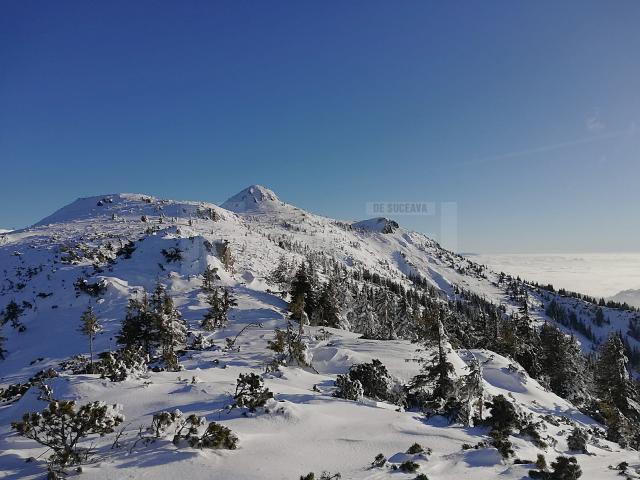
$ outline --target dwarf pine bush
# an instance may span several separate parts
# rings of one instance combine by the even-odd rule
[[[62,467],[79,464],[87,460],[91,450],[79,446],[79,442],[91,434],[97,434],[101,436],[113,432],[115,427],[124,421],[124,416],[120,414],[116,405],[108,405],[102,402],[94,402],[83,405],[76,409],[75,401],[51,401],[48,406],[41,412],[25,413],[21,421],[12,422],[11,426],[19,434],[50,448],[54,453],[48,459],[53,464]]]

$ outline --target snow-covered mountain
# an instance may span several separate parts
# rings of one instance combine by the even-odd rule
[[[635,307],[640,308],[640,289],[628,289],[620,292],[610,297],[610,300],[621,303],[626,303],[630,305]]]
[[[516,456],[505,460],[491,444],[487,426],[446,425],[441,416],[427,418],[416,411],[366,397],[357,402],[333,397],[335,379],[354,365],[380,358],[396,384],[407,385],[420,370],[421,345],[410,341],[416,335],[396,335],[390,339],[363,338],[347,320],[336,328],[317,325],[302,327],[310,367],[285,366],[263,376],[264,384],[276,395],[269,408],[247,416],[227,411],[239,373],[263,373],[275,353],[267,347],[276,330],[287,328],[288,300],[271,278],[278,263],[297,266],[311,258],[319,264],[337,267],[355,288],[388,288],[395,294],[414,291],[451,306],[473,303],[479,311],[492,304],[507,317],[524,309],[538,327],[548,321],[576,337],[585,353],[594,353],[611,332],[623,332],[630,351],[640,347],[637,337],[625,333],[639,319],[636,311],[598,305],[590,299],[545,289],[501,275],[445,249],[428,237],[383,218],[360,221],[340,221],[313,214],[281,201],[272,190],[253,184],[219,206],[204,202],[164,200],[141,194],[111,194],[79,199],[31,227],[0,235],[0,306],[3,310],[6,358],[0,361],[0,386],[26,385],[25,389],[0,408],[0,447],[4,452],[0,468],[6,478],[40,478],[43,460],[25,463],[25,459],[42,456],[44,448],[11,432],[10,424],[26,412],[42,410],[46,405],[28,379],[51,367],[60,374],[47,382],[55,398],[87,402],[97,400],[121,404],[126,420],[120,448],[111,448],[112,439],[95,439],[99,463],[83,466],[83,478],[170,478],[180,474],[196,478],[297,478],[309,472],[340,472],[343,478],[413,478],[420,472],[432,479],[522,479],[534,466],[528,461],[543,453],[550,460],[569,453],[566,438],[575,425],[591,433],[587,454],[576,454],[585,478],[614,478],[617,472],[607,468],[625,461],[637,467],[637,455],[597,434],[604,426],[546,388],[512,359],[483,348],[468,348],[452,339],[449,357],[458,377],[466,374],[468,364],[480,361],[486,401],[500,394],[511,400],[522,416],[539,421],[546,448],[523,433],[511,437]],[[60,365],[89,350],[87,339],[78,330],[82,313],[91,305],[103,327],[92,345],[94,352],[114,351],[129,300],[161,283],[194,336],[201,333],[212,345],[205,349],[185,348],[179,358],[183,371],[148,371],[141,377],[112,383],[95,374],[75,374]],[[186,414],[198,414],[231,428],[239,438],[238,450],[179,449],[169,441],[136,442],[140,424],[150,424],[153,414],[178,408]],[[210,307],[202,277],[207,268],[217,269],[217,287],[230,289],[237,301],[224,328],[204,333],[199,323]],[[392,468],[408,460],[416,463],[419,471],[408,475]],[[432,450],[429,455],[404,453],[415,441]],[[385,466],[371,469],[371,461],[381,452],[390,460]],[[330,267],[317,273],[321,283],[329,280]],[[562,307],[571,321],[556,313]]]

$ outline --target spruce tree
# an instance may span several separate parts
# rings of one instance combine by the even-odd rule
[[[383,287],[378,289],[374,297],[374,308],[376,312],[379,324],[379,329],[381,338],[386,339],[397,339],[395,312],[396,308],[395,298],[387,288]]]
[[[586,404],[589,398],[590,373],[586,367],[585,360],[581,350],[574,338],[567,335],[551,324],[545,323],[540,329],[539,333],[541,348],[540,363],[548,386],[553,392],[579,406]]]
[[[613,405],[624,413],[628,412],[630,408],[630,401],[635,395],[635,390],[631,381],[628,369],[628,360],[625,353],[624,346],[619,334],[612,334],[605,343],[601,347],[596,365],[595,377],[597,392],[601,399]]]
[[[351,318],[350,323],[354,332],[361,333],[364,338],[378,338],[378,333],[377,316],[374,310],[372,302],[372,295],[364,285],[361,290],[356,296],[351,314]]]
[[[224,287],[221,300],[222,306],[224,310],[226,315],[231,308],[237,306],[237,302],[236,299],[231,292],[229,288]]]
[[[448,360],[448,339],[444,330],[443,319],[445,313],[444,308],[436,305],[433,310],[425,309],[422,320],[421,331],[421,338],[426,348],[433,352],[430,358],[422,360],[423,364],[421,373],[414,378],[410,385],[410,390],[420,390],[429,389],[425,394],[418,394],[422,398],[420,407],[429,415],[438,414],[449,416],[457,413],[452,410],[458,409],[457,390],[455,381],[453,377],[454,367]]]
[[[291,266],[287,260],[286,255],[281,255],[279,259],[278,263],[274,270],[269,274],[268,281],[273,284],[277,286],[283,292],[288,291],[291,285]]]
[[[468,426],[474,424],[474,418],[481,421],[483,413],[484,399],[484,390],[482,372],[482,367],[479,361],[474,358],[467,366],[469,373],[460,379],[458,388],[461,406],[458,418],[463,424]]]
[[[205,292],[211,292],[215,289],[214,285],[216,281],[221,280],[217,272],[217,268],[213,268],[208,265],[203,273],[202,288]]]
[[[599,407],[608,428],[606,437],[612,441],[616,441],[625,447],[631,440],[634,447],[639,443],[637,431],[640,423],[640,413],[638,405],[639,395],[630,377],[628,369],[628,360],[625,354],[624,345],[619,334],[612,334],[602,346],[596,363],[595,374],[596,391],[600,400]]]
[[[102,330],[102,326],[99,322],[91,306],[90,306],[82,313],[81,320],[80,331],[83,335],[87,336],[89,340],[90,356],[90,372],[93,372],[93,342],[97,334]]]
[[[214,289],[212,293],[207,296],[207,303],[209,307],[201,322],[201,326],[204,330],[213,331],[223,327],[226,322],[226,313],[224,310],[222,300],[219,295],[218,290]]]
[[[163,358],[167,367],[173,370],[178,370],[178,365],[176,351],[184,346],[186,341],[187,331],[186,325],[180,313],[174,306],[173,301],[162,284],[158,283],[151,299],[151,305],[153,312],[154,320],[157,326],[158,340],[161,350]]]
[[[126,347],[134,348],[140,345],[148,356],[152,356],[152,350],[157,340],[158,335],[155,321],[150,307],[148,295],[144,290],[140,299],[134,298],[129,299],[126,316],[122,324],[121,329],[117,337],[117,342]]]
[[[414,331],[413,333],[412,325],[414,318],[414,310],[409,299],[406,295],[402,295],[396,303],[394,315],[395,319],[395,329],[396,335],[400,338],[409,338],[413,337]]]
[[[307,273],[306,265],[303,261],[298,268],[294,277],[291,283],[290,298],[291,297],[290,310],[295,314],[294,319],[299,320],[299,312],[293,312],[291,308],[293,304],[302,302],[306,303],[311,291],[311,285]]]
[[[342,314],[338,302],[338,292],[336,280],[332,277],[323,288],[318,300],[317,308],[314,313],[312,320],[315,325],[327,326],[337,328],[342,324]]]

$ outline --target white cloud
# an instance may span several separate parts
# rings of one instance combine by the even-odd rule
[[[600,117],[597,111],[596,113],[590,116],[585,119],[585,127],[587,131],[594,133],[598,133],[605,129],[606,125],[600,118]]]

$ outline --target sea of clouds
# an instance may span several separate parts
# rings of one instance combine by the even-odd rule
[[[597,297],[613,297],[621,292],[631,290],[622,301],[632,301],[640,306],[640,253],[589,253],[587,254],[480,254],[469,256],[472,260],[485,265],[495,271],[509,273],[531,281],[536,281],[540,283],[552,283],[555,287],[588,294]]]

